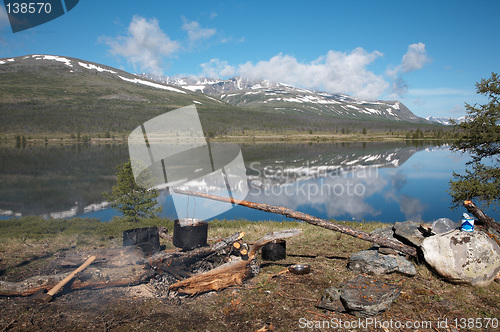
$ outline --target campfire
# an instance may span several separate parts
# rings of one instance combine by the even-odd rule
[[[244,232],[239,232],[223,239],[214,239],[212,244],[187,250],[181,248],[165,251],[151,251],[152,245],[143,241],[134,245],[108,249],[101,249],[90,252],[67,252],[55,259],[54,264],[62,269],[78,267],[77,271],[46,276],[36,276],[21,282],[0,282],[0,294],[7,296],[28,296],[36,294],[35,299],[48,300],[67,283],[66,290],[95,289],[122,286],[131,286],[148,283],[158,296],[195,295],[211,291],[217,291],[235,285],[241,285],[244,280],[257,274],[259,269],[256,263],[256,254],[264,245],[275,240],[297,236],[302,232],[298,229],[291,229],[283,231],[268,233],[254,243],[244,242]],[[156,233],[171,242],[172,236],[167,235],[165,229],[159,228]],[[80,266],[89,256],[96,256],[85,266]],[[124,238],[126,243],[130,243],[130,230]],[[50,298],[40,295],[44,291],[49,291]],[[148,233],[154,233],[148,228]]]

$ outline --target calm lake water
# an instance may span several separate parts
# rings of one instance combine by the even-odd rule
[[[447,190],[453,172],[464,173],[466,156],[450,152],[447,145],[420,144],[414,145],[403,142],[367,142],[365,143],[261,144],[240,146],[246,169],[248,192],[245,200],[282,206],[328,219],[391,222],[409,220],[432,221],[445,216],[458,222],[465,209],[450,210],[451,200]],[[119,213],[103,205],[102,192],[110,191],[114,183],[116,166],[128,159],[127,145],[72,145],[27,147],[23,149],[0,146],[0,219],[29,215],[43,215],[49,217],[70,217],[74,216],[95,217],[107,221]],[[285,220],[284,217],[237,206],[230,208],[224,203],[217,203],[197,198],[186,201],[186,210],[176,211],[171,196],[166,192],[162,192],[158,201],[163,205],[162,216],[171,218],[184,217],[200,217],[204,206],[224,205],[226,211],[216,216],[216,219]],[[486,210],[496,220],[500,219],[499,213]]]

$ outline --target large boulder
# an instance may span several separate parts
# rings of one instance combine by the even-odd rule
[[[462,283],[477,286],[485,286],[490,284],[500,272],[500,247],[482,231],[464,232],[460,230],[454,230],[443,234],[429,237],[424,240],[421,247],[426,261],[437,273],[447,280],[453,283]]]
[[[351,255],[349,260],[348,267],[354,271],[373,275],[386,274],[396,272],[407,275],[412,276],[416,275],[416,270],[414,265],[404,257],[397,255],[388,255],[382,254],[375,250],[363,250],[365,251],[358,252]]]

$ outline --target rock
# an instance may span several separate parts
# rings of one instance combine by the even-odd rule
[[[420,247],[424,238],[423,234],[419,229],[420,224],[412,221],[406,221],[404,222],[396,222],[393,227],[396,237],[400,237],[408,241],[415,246]]]
[[[373,234],[378,235],[385,238],[390,239],[395,241],[400,242],[397,238],[394,237],[394,233],[393,226],[387,226],[389,227],[382,228],[378,228],[371,232],[370,234]]]
[[[394,233],[393,226],[387,226],[389,227],[375,229],[375,230],[370,233],[371,234],[373,234],[389,239],[397,242],[403,244],[399,239],[394,236]],[[377,248],[380,246],[374,243],[374,247]]]
[[[341,289],[334,287],[330,287],[326,289],[325,290],[324,294],[321,299],[321,300],[317,306],[319,308],[329,310],[336,312],[345,312],[345,309],[340,299],[341,291]]]
[[[384,255],[375,250],[365,250],[351,255],[348,266],[353,271],[375,275],[397,272],[407,275],[412,276],[416,275],[416,270],[413,264],[403,257],[398,255]]]
[[[485,286],[489,284],[493,281],[500,271],[500,247],[484,233],[480,231],[468,232],[463,232],[459,230],[455,230],[447,233],[426,238],[422,244],[422,249],[426,262],[440,275],[447,280],[453,283],[463,283],[478,286]]]
[[[436,234],[441,234],[457,229],[459,226],[459,224],[455,222],[448,218],[441,218],[439,219],[438,219],[432,223],[432,231]]]
[[[396,242],[399,243],[403,244],[400,240],[395,237],[394,238],[394,233],[393,226],[387,226],[389,227],[375,229],[375,230],[370,233],[370,234],[374,234],[391,240]],[[404,254],[395,250],[391,248],[384,247],[380,247],[378,244],[374,244],[372,248],[370,249],[376,249],[382,254],[400,255],[404,255]]]
[[[374,280],[364,276],[359,276],[343,284],[340,288],[334,287],[330,287],[326,289],[317,307],[337,312],[346,312],[359,317],[367,317],[376,315],[388,309],[394,300],[398,298],[400,291],[398,286],[385,283],[380,281]]]
[[[364,276],[359,276],[347,282],[342,288],[340,298],[345,308],[349,313],[359,317],[365,317],[374,316],[388,309],[392,302],[397,299],[400,293],[400,289],[397,285],[389,284],[380,281],[374,280]]]

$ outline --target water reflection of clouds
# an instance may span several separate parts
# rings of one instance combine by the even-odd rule
[[[379,176],[378,171],[368,172],[364,169],[354,169],[347,172],[340,176],[326,176],[318,178],[311,178],[303,180],[299,180],[293,183],[283,184],[267,185],[267,190],[261,190],[255,187],[250,190],[248,197],[249,200],[275,205],[284,206],[291,209],[300,209],[300,207],[306,205],[326,214],[328,218],[339,217],[337,216],[348,215],[358,219],[364,218],[369,215],[374,217],[382,213],[366,202],[366,198],[381,192],[388,183],[385,179]]]
[[[387,202],[393,201],[399,204],[400,211],[406,216],[404,217],[408,220],[422,221],[423,212],[425,208],[425,204],[419,199],[402,193],[403,189],[407,183],[407,175],[400,171],[394,171],[388,172],[389,181],[391,184],[388,191],[384,192],[384,196]]]

